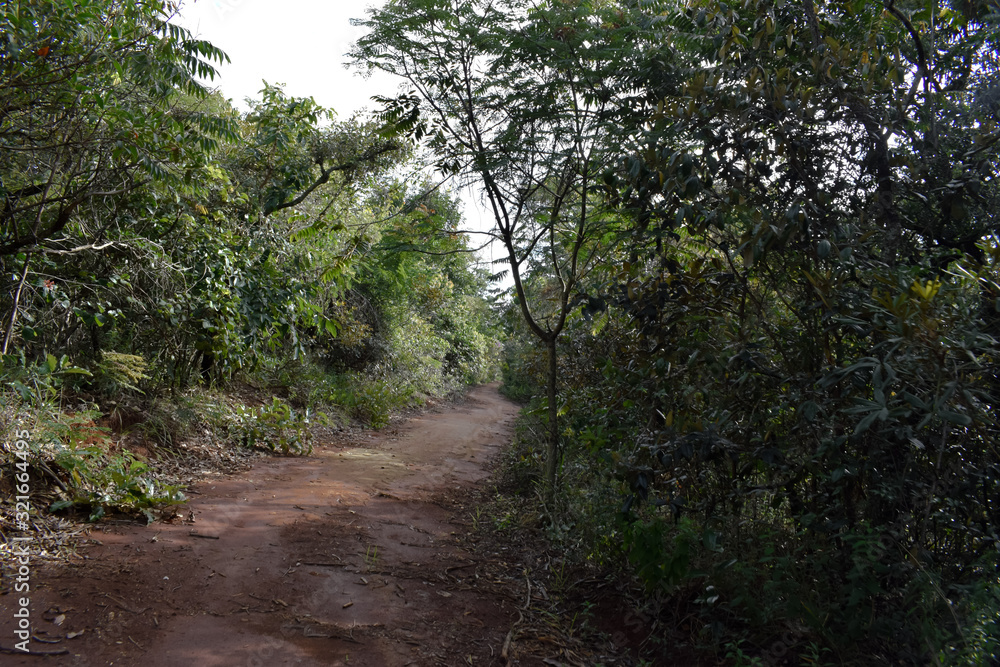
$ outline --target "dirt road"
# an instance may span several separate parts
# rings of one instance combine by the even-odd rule
[[[421,415],[358,443],[321,445],[307,458],[266,460],[245,473],[196,486],[190,503],[183,508],[184,521],[94,529],[85,559],[34,570],[31,602],[34,634],[59,643],[32,643],[33,650],[69,649],[69,654],[54,657],[0,656],[3,665],[140,665],[144,667],[294,665],[306,666],[501,665],[502,643],[517,611],[504,595],[499,595],[459,539],[467,528],[456,521],[448,500],[486,477],[486,463],[508,439],[516,408],[490,386],[477,388],[460,404]],[[0,597],[0,645],[13,645],[14,593]]]

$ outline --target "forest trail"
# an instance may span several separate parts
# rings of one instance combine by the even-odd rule
[[[455,501],[488,475],[487,462],[509,441],[517,406],[500,397],[494,384],[473,389],[462,402],[413,417],[399,426],[361,437],[362,442],[322,444],[308,458],[264,460],[246,472],[197,485],[181,515],[195,520],[95,528],[83,557],[61,566],[36,566],[32,596],[33,631],[42,638],[83,631],[83,635],[50,646],[71,653],[50,658],[2,656],[4,665],[139,665],[143,667],[295,665],[306,666],[500,665],[504,637],[518,613],[460,542],[469,529],[455,514]],[[3,645],[10,645],[12,594],[1,597]],[[66,616],[59,627],[50,622],[60,614]]]

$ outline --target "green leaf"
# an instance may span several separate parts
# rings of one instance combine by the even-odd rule
[[[905,401],[915,408],[925,411],[931,407],[927,403],[915,395],[907,391],[903,391],[903,397]]]
[[[864,418],[859,423],[855,429],[853,434],[857,436],[868,430],[871,426],[880,416],[882,411],[881,410],[877,410],[871,412]]]
[[[64,374],[75,375],[80,375],[90,377],[94,376],[91,372],[86,369],[73,366],[64,368],[61,372]]]
[[[939,415],[945,420],[961,426],[970,426],[973,422],[972,418],[965,414],[960,413],[948,410],[940,410]]]

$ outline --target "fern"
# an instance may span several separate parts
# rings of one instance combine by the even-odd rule
[[[109,351],[104,351],[96,374],[119,387],[143,393],[137,385],[150,377],[146,372],[148,368],[148,364],[142,356]]]

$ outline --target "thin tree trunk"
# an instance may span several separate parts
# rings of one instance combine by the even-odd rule
[[[25,259],[20,279],[12,300],[11,308],[4,337],[2,348],[2,354],[6,355],[13,335],[14,327],[16,323],[20,298],[22,293],[29,267],[31,253],[27,253]]]
[[[546,492],[550,501],[554,499],[556,488],[559,447],[558,412],[557,401],[557,369],[556,336],[552,335],[547,341],[548,363],[547,379],[548,383],[548,439],[545,466],[545,480],[547,487]]]

